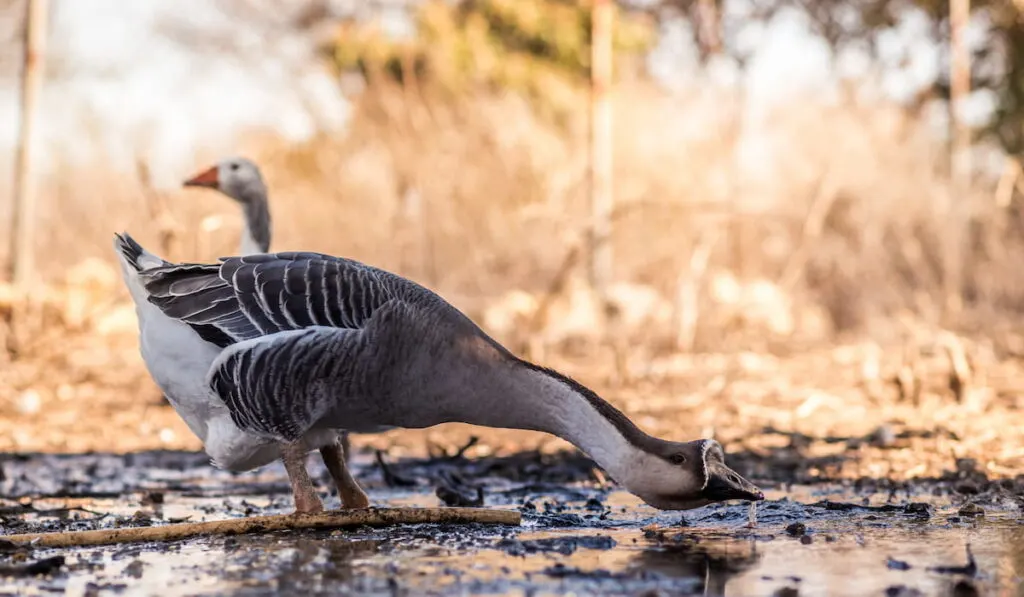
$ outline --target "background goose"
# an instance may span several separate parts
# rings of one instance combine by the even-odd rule
[[[243,227],[239,251],[239,255],[245,255],[269,252],[272,235],[272,221],[270,212],[268,191],[259,167],[252,160],[242,157],[229,157],[222,160],[185,181],[184,186],[202,187],[214,189],[236,201],[242,208]],[[350,448],[348,433],[344,432],[340,437],[343,454],[342,458],[348,459]]]
[[[150,254],[126,234],[114,241],[152,325],[176,334],[161,341],[190,356],[191,361],[175,366],[207,367],[206,387],[189,387],[189,397],[207,392],[201,403],[217,406],[215,435],[249,443],[252,436],[281,447],[299,513],[322,509],[305,469],[304,453],[338,428],[359,432],[395,427],[421,428],[449,422],[543,431],[560,436],[583,450],[628,490],[660,509],[687,509],[726,499],[763,500],[760,490],[726,466],[721,446],[710,439],[680,443],[655,438],[638,429],[625,415],[577,381],[514,356],[440,296],[404,278],[351,260],[319,254],[294,252],[226,258],[215,264],[170,264]],[[347,491],[364,495],[353,480]],[[208,444],[215,461],[219,441]]]
[[[243,221],[243,228],[240,245],[240,255],[269,252],[271,237],[271,220],[267,189],[260,171],[254,162],[245,158],[231,157],[222,160],[184,182],[184,186],[204,187],[217,190],[236,201],[242,209]]]

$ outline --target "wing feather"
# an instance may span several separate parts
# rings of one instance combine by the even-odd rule
[[[287,252],[224,258],[217,264],[170,264],[145,271],[143,277],[151,301],[166,315],[189,324],[204,338],[222,347],[261,336],[316,326],[344,329],[359,329],[381,305],[394,298],[415,302],[433,294],[408,280],[355,261],[309,252]]]
[[[287,330],[234,344],[223,351],[211,367],[207,380],[209,386],[224,402],[235,425],[244,430],[275,441],[295,442],[314,427],[329,428],[337,422],[337,410],[347,400],[365,400],[379,392],[387,392],[381,388],[394,379],[392,368],[396,360],[406,358],[415,350],[394,341],[396,331],[417,323],[423,314],[416,307],[401,300],[393,299],[380,306],[362,328],[342,328],[313,326],[300,330]]]
[[[345,383],[353,377],[345,374],[361,367],[369,357],[361,349],[364,344],[364,331],[317,326],[298,330],[283,331],[233,345],[225,350],[214,364],[208,378],[209,387],[225,402],[235,426],[270,440],[296,442],[332,410],[340,396],[347,394]]]

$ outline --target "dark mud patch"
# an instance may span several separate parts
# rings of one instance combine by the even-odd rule
[[[502,539],[493,545],[511,556],[524,556],[539,553],[556,553],[564,555],[571,555],[579,548],[603,550],[611,549],[617,545],[616,541],[608,536],[600,535],[592,536],[564,536],[524,541],[517,539]]]

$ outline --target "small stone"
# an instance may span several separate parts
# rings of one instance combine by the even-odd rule
[[[527,552],[525,545],[520,540],[512,538],[513,539],[500,539],[494,546],[504,551],[508,554],[514,556],[525,556]]]
[[[804,535],[800,537],[800,540],[801,544],[808,545],[813,543],[813,538],[809,535]]]
[[[913,514],[923,518],[929,518],[932,514],[932,506],[923,502],[911,502],[905,506],[904,513],[909,514]]]
[[[962,516],[973,517],[980,516],[984,516],[984,509],[974,503],[968,502],[961,507],[957,512]]]
[[[801,522],[797,522],[791,524],[787,526],[785,530],[787,534],[794,537],[803,536],[806,532],[806,525]]]
[[[884,424],[875,429],[869,436],[869,440],[871,444],[880,447],[890,447],[896,442],[896,434],[891,425]]]
[[[886,588],[885,593],[886,597],[920,597],[923,595],[920,590],[912,587],[908,587],[905,585],[894,585]]]
[[[894,570],[898,570],[903,571],[908,570],[912,567],[906,562],[902,561],[889,557],[886,563],[887,568]]]
[[[142,560],[136,559],[127,566],[124,570],[124,574],[132,578],[138,579],[142,577],[143,571],[145,564]]]
[[[951,594],[955,597],[976,597],[980,595],[979,591],[970,581],[964,580],[959,580],[952,588]]]
[[[966,495],[977,495],[980,491],[978,485],[972,481],[962,481],[955,486],[955,492]]]
[[[955,465],[958,472],[963,473],[968,473],[977,470],[977,460],[972,458],[959,458],[955,460]]]

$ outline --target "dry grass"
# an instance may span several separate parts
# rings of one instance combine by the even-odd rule
[[[1019,201],[999,206],[985,180],[969,192],[954,193],[945,174],[944,152],[924,125],[893,106],[823,105],[807,99],[758,117],[730,93],[709,89],[671,98],[633,82],[616,91],[615,195],[617,196],[613,341],[595,344],[590,333],[599,309],[569,260],[586,230],[586,137],[582,119],[558,131],[542,123],[517,98],[484,96],[453,103],[429,94],[375,85],[362,96],[349,134],[287,147],[272,139],[252,138],[247,151],[262,164],[272,192],[276,248],[315,250],[350,256],[411,276],[438,290],[511,346],[571,372],[605,392],[649,429],[678,437],[709,433],[756,449],[764,425],[815,435],[868,433],[886,423],[915,428],[957,427],[957,440],[938,440],[900,460],[890,453],[865,454],[868,469],[886,461],[895,475],[937,471],[951,463],[951,452],[973,452],[1004,473],[1020,466],[1024,440],[1005,421],[1016,420],[1016,357],[1024,345],[1013,324],[1024,294],[1018,271],[1022,249]],[[96,264],[73,271],[65,256],[94,257],[113,267],[110,233],[123,227],[173,260],[208,260],[235,250],[238,218],[229,202],[182,190],[161,198],[134,179],[87,167],[48,182],[39,256],[53,292],[18,320],[37,337],[17,362],[0,364],[0,449],[80,450],[101,448],[199,447],[148,380],[136,351],[133,314],[115,274]],[[965,354],[978,361],[968,394],[982,401],[959,404],[945,387],[952,361],[942,354],[943,323],[971,339]],[[962,276],[964,310],[942,322],[944,279]],[[953,199],[965,205],[971,221],[951,219],[946,210]],[[223,215],[223,227],[210,233],[199,224],[208,215]],[[391,442],[420,433],[374,439]],[[82,421],[104,422],[83,430]],[[873,354],[850,359],[849,351]]]
[[[926,321],[937,321],[944,279],[961,271],[967,312],[997,315],[1018,310],[1024,290],[1012,272],[1022,245],[1017,202],[1000,208],[993,197],[995,181],[981,181],[972,192],[954,193],[947,178],[943,148],[928,128],[893,106],[822,105],[808,99],[760,116],[742,116],[747,109],[732,93],[711,89],[671,98],[637,83],[621,87],[616,98],[615,192],[619,207],[614,241],[617,280],[650,285],[671,300],[698,244],[711,242],[704,289],[717,274],[769,281],[806,309],[824,309],[829,327],[814,334],[889,329],[893,317],[909,311]],[[299,146],[284,146],[272,139],[252,138],[247,151],[261,161],[272,188],[277,248],[304,248],[354,256],[417,278],[451,296],[468,301],[487,300],[517,287],[534,293],[549,286],[563,259],[586,230],[586,138],[583,118],[558,131],[534,118],[528,106],[514,97],[481,97],[456,103],[386,86],[370,88],[361,99],[350,133],[342,138],[320,138]],[[110,261],[109,232],[125,227],[150,244],[158,247],[150,193],[133,177],[89,167],[67,171],[46,187],[40,257],[46,276],[55,280],[72,265],[54,255],[93,256]],[[228,202],[211,201],[209,194],[181,190],[162,198],[177,237],[170,258],[207,259],[234,250],[238,220]],[[951,197],[964,206],[972,221],[952,221],[945,210]],[[223,228],[212,233],[200,231],[199,220],[210,214],[223,215]],[[955,255],[955,235],[965,233],[963,256]],[[103,189],[85,197],[81,189]]]

